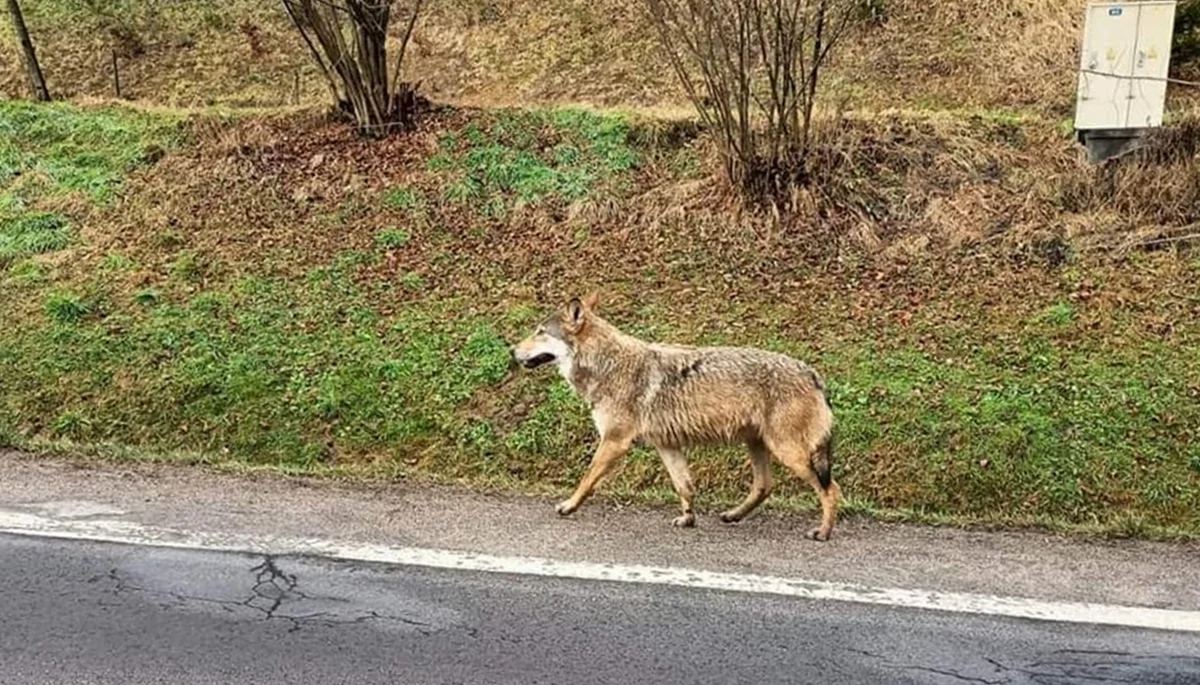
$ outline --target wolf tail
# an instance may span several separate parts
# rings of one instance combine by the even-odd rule
[[[822,439],[812,453],[810,460],[822,489],[828,490],[832,483],[833,433],[831,428]]]
[[[827,389],[820,375],[814,369],[809,369],[813,385],[820,394],[824,402],[824,407],[823,411],[826,415],[826,427],[825,433],[811,453],[810,462],[813,469],[823,490],[829,490],[832,484],[833,428],[832,403]]]

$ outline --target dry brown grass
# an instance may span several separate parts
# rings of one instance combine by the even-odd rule
[[[1090,259],[1124,258],[1137,248],[1188,247],[1200,241],[1200,120],[1185,117],[1156,133],[1138,152],[1099,166],[1090,165],[1072,136],[1043,118],[889,112],[828,118],[822,123],[815,148],[812,184],[796,190],[788,208],[769,210],[747,209],[718,180],[688,181],[664,180],[604,219],[622,224],[622,240],[638,242],[637,233],[646,232],[644,248],[669,263],[673,255],[687,250],[662,236],[684,236],[680,240],[703,241],[713,260],[748,269],[747,254],[763,253],[778,261],[826,265],[864,259],[880,265],[983,256],[1056,266],[1087,253]],[[711,158],[715,152],[706,146],[702,153]]]
[[[1041,119],[1023,120],[1007,117],[934,115],[899,111],[878,114],[835,117],[821,121],[811,163],[811,184],[796,190],[786,206],[763,210],[739,206],[733,193],[716,181],[668,181],[626,204],[623,223],[668,235],[680,235],[704,242],[713,251],[729,243],[731,252],[720,258],[738,261],[737,252],[759,250],[785,261],[823,263],[850,258],[889,262],[968,252],[1022,253],[1038,243],[1063,236],[1058,184],[1074,178],[1087,185],[1087,171],[1072,140]]]
[[[1200,118],[1189,117],[1155,132],[1136,152],[1095,167],[1086,169],[1062,180],[1060,201],[1071,227],[1068,237],[1082,249],[1101,250],[1124,254],[1135,248],[1171,245],[1200,241]]]
[[[930,108],[992,107],[1030,107],[1058,112],[1071,104],[1076,47],[1084,2],[1069,0],[977,0],[959,3],[904,0],[884,3],[888,15],[882,24],[865,29],[862,40],[848,47],[838,81],[848,92],[852,102],[884,107],[906,104]]]
[[[1072,138],[1042,118],[890,112],[828,118],[819,129],[814,184],[797,192],[789,212],[740,208],[734,195],[705,173],[682,176],[668,162],[684,149],[699,169],[712,169],[713,151],[692,121],[641,120],[633,137],[650,153],[621,193],[594,193],[581,200],[512,208],[501,217],[488,217],[445,199],[447,178],[426,168],[442,134],[494,116],[495,112],[448,109],[431,114],[420,131],[373,143],[311,111],[257,116],[235,122],[205,115],[194,117],[195,146],[175,153],[130,179],[125,201],[80,220],[84,239],[62,266],[85,274],[113,252],[129,255],[143,270],[128,287],[141,287],[170,273],[181,252],[193,260],[197,288],[269,265],[275,276],[299,276],[344,250],[373,251],[378,233],[401,225],[412,240],[371,269],[371,277],[394,283],[417,276],[430,296],[480,297],[499,303],[556,297],[561,290],[602,280],[709,289],[714,278],[789,293],[812,269],[833,274],[867,268],[884,271],[938,262],[1060,263],[1078,253],[1121,257],[1136,243],[1195,233],[1200,203],[1200,172],[1195,171],[1196,122],[1167,129],[1139,155],[1097,169],[1087,165]],[[427,199],[421,222],[384,202],[388,190],[406,186]]]
[[[424,91],[435,99],[479,106],[584,103],[600,106],[674,107],[685,101],[668,65],[659,53],[639,0],[458,0],[434,5],[420,25],[412,49],[411,80],[424,80]],[[1034,110],[1055,118],[1069,118],[1073,106],[1076,62],[1085,0],[970,0],[966,2],[929,2],[925,0],[883,0],[883,21],[865,26],[857,37],[844,43],[840,61],[829,74],[829,101],[867,110],[1016,108]],[[279,7],[246,0],[169,4],[157,23],[138,26],[143,53],[121,58],[122,80],[129,96],[178,106],[212,104],[267,106],[323,102],[325,92]],[[78,17],[65,16],[48,1],[30,8],[30,20],[54,92],[65,96],[111,94],[107,38]],[[23,82],[11,50],[0,50],[0,90],[11,95],[22,92]],[[0,25],[1,40],[8,41],[10,32]]]

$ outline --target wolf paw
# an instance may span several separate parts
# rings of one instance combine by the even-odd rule
[[[828,541],[831,532],[825,531],[818,527],[813,529],[808,532],[807,537],[812,540],[823,542]]]
[[[682,528],[687,528],[694,527],[695,523],[695,515],[692,513],[687,513],[673,519],[672,523],[675,527]]]
[[[731,510],[721,513],[719,516],[720,521],[724,523],[735,523],[741,520],[742,517],[737,515],[736,511]]]
[[[556,505],[555,511],[561,516],[567,516],[574,512],[578,507],[569,500],[566,500]]]

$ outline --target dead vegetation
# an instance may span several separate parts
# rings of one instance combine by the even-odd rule
[[[641,0],[556,0],[552,5],[532,0],[458,0],[429,6],[410,46],[412,69],[406,80],[423,82],[423,91],[433,100],[479,105],[588,103],[599,106],[677,107],[687,101],[656,41]],[[1074,75],[1084,0],[973,0],[959,3],[883,0],[874,4],[874,19],[865,24],[830,69],[830,103],[859,110],[1019,108],[1039,111],[1052,119],[1071,115],[1075,80]],[[128,97],[179,106],[218,104],[267,106],[322,103],[328,95],[317,69],[309,64],[304,47],[279,5],[245,0],[198,0],[186,3],[161,3],[153,21],[137,17],[121,27],[144,51],[121,62],[122,83]],[[80,17],[77,0],[52,0],[25,8],[51,90],[65,97],[112,95],[108,36]],[[25,80],[12,50],[0,50],[0,90],[12,96],[23,91]],[[0,40],[11,41],[12,31],[6,26]],[[1178,90],[1172,98],[1193,97]]]
[[[1179,245],[1200,241],[1200,119],[1190,116],[1155,132],[1133,153],[1063,179],[1060,189],[1060,203],[1071,224],[1067,237],[1081,249],[1113,252],[1124,255],[1134,248]]]
[[[482,296],[500,301],[550,295],[569,283],[594,280],[594,264],[610,264],[605,280],[693,281],[695,274],[733,274],[770,288],[816,266],[834,273],[871,266],[883,270],[952,259],[1058,266],[1085,252],[1094,258],[1120,257],[1120,246],[1195,232],[1197,182],[1187,130],[1169,130],[1138,155],[1096,170],[1085,164],[1069,135],[1047,131],[1043,121],[891,113],[823,120],[813,141],[813,183],[795,191],[791,215],[743,210],[702,172],[717,155],[693,123],[635,119],[624,139],[639,159],[613,181],[576,198],[556,193],[525,202],[511,190],[464,186],[475,172],[437,166],[463,131],[518,130],[464,146],[461,154],[513,156],[581,144],[570,129],[501,111],[444,108],[430,113],[425,129],[380,141],[364,141],[319,114],[282,114],[233,122],[201,117],[194,122],[196,147],[164,158],[154,169],[131,179],[129,197],[136,198],[92,222],[86,242],[95,259],[118,249],[152,270],[166,271],[177,250],[201,255],[210,278],[234,277],[248,267],[248,253],[277,273],[301,274],[340,252],[374,250],[379,232],[402,228],[405,244],[368,269],[372,278],[393,282],[415,278],[429,296]],[[502,296],[488,290],[513,273],[540,275],[539,293],[519,288]],[[521,172],[505,167],[478,171],[500,177]],[[471,192],[469,209],[459,192]]]

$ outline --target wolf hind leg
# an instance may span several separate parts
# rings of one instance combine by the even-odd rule
[[[770,453],[762,441],[758,440],[750,440],[748,444],[752,474],[752,481],[750,490],[744,501],[737,506],[724,512],[720,516],[720,520],[727,523],[738,522],[751,513],[770,495],[772,488],[772,479],[770,459]]]
[[[812,450],[806,449],[802,444],[791,441],[782,441],[768,442],[768,447],[775,458],[813,488],[821,505],[821,523],[806,536],[817,541],[825,541],[829,539],[836,520],[836,514],[840,493],[840,488],[826,469],[825,474],[818,474],[813,464],[822,465],[829,463],[829,455],[822,450],[829,450],[828,436]]]
[[[680,450],[676,449],[659,447],[658,452],[669,474],[674,487],[680,500],[681,515],[673,520],[673,524],[677,527],[693,527],[695,523],[695,517],[693,505],[695,491],[692,477],[687,463],[685,454]]]

